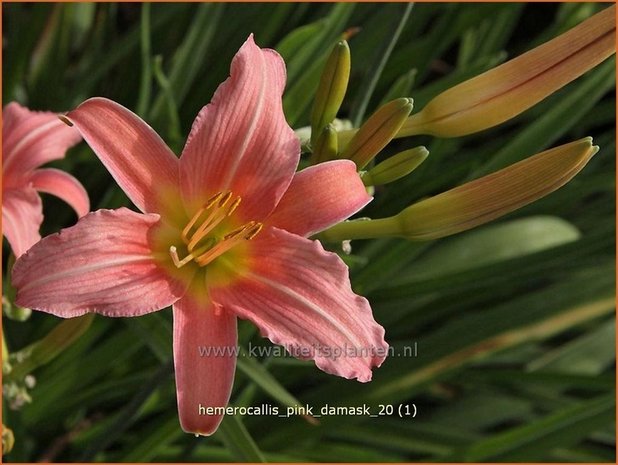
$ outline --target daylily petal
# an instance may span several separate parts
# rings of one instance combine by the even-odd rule
[[[286,71],[282,58],[274,51],[257,47],[251,36],[243,45],[232,61],[230,78],[219,87],[210,104],[204,107],[195,120],[181,158],[180,168],[183,193],[186,202],[194,208],[219,191],[231,190],[235,196],[242,196],[242,202],[238,210],[241,217],[251,220],[261,220],[272,211],[292,179],[300,157],[300,143],[284,117],[281,98],[285,83]]]
[[[66,115],[66,119],[74,124],[120,186],[136,206],[144,212],[155,213],[159,211],[161,197],[178,187],[178,159],[154,130],[140,118],[128,109],[110,100],[102,98],[91,98]]]
[[[80,218],[89,212],[90,206],[88,195],[81,183],[72,176],[65,172],[55,169],[49,168],[43,169],[35,170],[30,177],[33,186],[36,190],[54,195],[62,199],[73,208]]]
[[[42,207],[41,200],[33,187],[26,187],[19,189],[11,189],[3,191],[2,207],[2,224],[3,234],[7,239],[15,256],[18,257],[28,250],[30,247],[40,240],[39,228],[43,220]]]
[[[229,400],[235,374],[237,333],[236,316],[223,309],[215,307],[212,303],[202,304],[186,296],[174,304],[173,314],[174,318],[174,331],[173,336],[175,375],[179,416],[182,429],[186,432],[210,436],[216,430],[222,419],[223,415],[208,412],[208,408],[225,408]]]
[[[116,210],[102,210],[86,215],[74,226],[43,239],[16,261],[13,271],[13,283],[17,290],[16,304],[64,317],[74,317],[89,312],[94,312],[108,316],[137,316],[161,309],[175,303],[185,292],[185,286],[166,275],[157,264],[153,256],[150,244],[150,237],[159,220],[159,216],[154,214],[139,214],[123,208]]]
[[[55,113],[31,111],[12,101],[3,110],[3,182],[6,187],[17,185],[22,179],[21,175],[47,162],[64,157],[66,150],[79,142],[82,138],[75,129],[68,127],[60,121]]]
[[[348,160],[338,160],[323,163],[304,169],[295,175],[288,189],[272,214],[267,220],[268,225],[274,226],[302,236],[309,236],[343,220],[357,212],[370,202],[372,197],[367,194],[366,189],[356,170],[356,165]]]
[[[387,353],[388,346],[384,340],[384,330],[373,318],[368,301],[352,292],[346,266],[337,255],[324,250],[318,241],[312,241],[276,228],[268,228],[255,238],[252,265],[239,272],[239,279],[232,285],[209,288],[212,300],[243,318],[249,319],[260,328],[261,333],[275,343],[283,345],[292,355],[305,359],[314,359],[317,366],[325,372],[366,382],[371,379],[371,368],[382,363]]]
[[[9,102],[3,109],[2,117],[3,116],[2,126],[3,132],[3,142],[10,138],[14,140],[19,140],[13,136],[18,128],[22,124],[27,120],[31,113],[27,108],[23,107],[16,102]],[[4,150],[2,154],[4,162],[8,155]]]

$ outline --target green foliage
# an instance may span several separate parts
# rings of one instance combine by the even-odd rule
[[[3,423],[14,432],[15,443],[5,461],[181,461],[587,461],[615,462],[614,335],[615,63],[613,58],[510,122],[475,135],[449,140],[421,137],[392,141],[377,159],[423,144],[431,155],[406,178],[376,188],[375,199],[361,215],[376,218],[392,215],[411,203],[507,165],[556,144],[591,135],[602,150],[568,186],[492,225],[448,239],[427,243],[386,240],[354,242],[347,260],[354,289],[368,298],[394,352],[366,385],[324,374],[311,363],[284,357],[240,358],[231,403],[237,406],[269,404],[283,410],[296,404],[354,406],[367,404],[378,414],[380,404],[395,406],[395,413],[382,416],[323,416],[317,423],[301,416],[229,416],[212,438],[197,438],[183,433],[178,424],[171,357],[171,310],[132,319],[95,318],[87,332],[51,360],[46,355],[21,365],[37,379],[28,392],[33,401],[18,410],[3,408]],[[413,97],[416,112],[441,91],[553,37],[604,7],[598,4],[418,4],[414,5],[342,4],[146,4],[104,3],[93,4],[3,3],[3,104],[16,100],[33,109],[66,111],[90,96],[107,96],[140,113],[178,153],[196,114],[226,77],[232,56],[251,32],[260,46],[276,48],[286,60],[288,72],[284,109],[293,128],[309,125],[311,106],[323,67],[334,44],[344,37],[350,44],[352,68],[348,90],[338,117],[362,122],[384,102],[401,97]],[[53,165],[72,172],[87,187],[94,208],[115,208],[129,201],[84,143]],[[3,319],[8,350],[13,355],[45,338],[59,321],[35,311],[26,322]],[[45,235],[75,222],[69,207],[45,195]],[[240,323],[240,345],[270,346],[249,324]],[[397,416],[397,406],[416,404],[416,417]]]

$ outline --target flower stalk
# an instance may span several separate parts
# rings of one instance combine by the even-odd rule
[[[49,332],[44,338],[17,352],[11,354],[12,368],[5,378],[9,381],[20,381],[23,379],[36,368],[49,362],[87,332],[91,325],[95,315],[91,313],[79,317],[67,320],[62,322]]]
[[[385,237],[402,237],[412,240],[433,240],[470,229],[500,217],[545,196],[561,187],[576,175],[598,151],[598,147],[592,145],[592,138],[588,137],[543,152],[494,173],[414,204],[392,217],[374,220],[358,220],[341,223],[321,233],[320,237],[325,240],[336,241]]]

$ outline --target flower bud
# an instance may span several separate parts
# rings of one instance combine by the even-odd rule
[[[347,146],[340,156],[340,158],[349,159],[355,162],[359,170],[365,167],[394,137],[398,132],[413,108],[413,100],[409,98],[401,98],[392,101],[378,109],[360,128],[352,138]]]
[[[362,178],[363,182],[366,186],[381,185],[393,182],[407,175],[417,168],[427,157],[429,153],[425,147],[420,146],[397,154],[385,160],[366,172],[362,173]]]
[[[315,144],[324,127],[335,119],[345,95],[349,78],[351,62],[349,46],[344,39],[336,44],[327,61],[321,77],[317,91],[311,116],[311,122],[312,134],[311,141]]]
[[[477,132],[495,126],[516,116],[583,74],[615,53],[615,6],[611,6],[554,39],[516,58],[447,90],[435,97],[418,113],[411,116],[402,127],[398,137],[422,134],[428,134],[441,137],[457,137]]]
[[[332,124],[328,124],[321,132],[316,141],[313,150],[311,158],[311,164],[316,164],[335,159],[337,158],[338,146],[337,133]]]
[[[547,195],[561,187],[574,177],[587,163],[598,150],[597,146],[592,146],[592,138],[589,137],[542,152],[496,172],[412,205],[394,216],[375,220],[353,221],[341,223],[321,233],[320,238],[332,241],[398,236],[414,240],[431,240],[447,236],[470,229],[509,213]]]
[[[403,235],[409,238],[423,240],[436,239],[470,229],[511,212],[547,195],[565,184],[581,170],[598,150],[597,146],[592,146],[592,138],[586,138],[548,150],[512,165],[506,168],[410,206],[397,215],[400,221]]]
[[[94,313],[89,313],[78,317],[65,320],[59,324],[40,340],[15,353],[10,354],[12,362],[13,360],[11,373],[6,377],[13,380],[22,380],[33,370],[39,366],[47,363],[57,356],[80,337],[89,329],[94,317]]]

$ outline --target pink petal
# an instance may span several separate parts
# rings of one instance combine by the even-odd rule
[[[154,259],[149,239],[160,218],[154,214],[139,214],[122,207],[117,210],[102,210],[86,215],[74,226],[43,239],[17,260],[13,270],[13,283],[17,290],[17,303],[22,306],[39,310],[63,317],[74,317],[89,312],[94,312],[109,316],[136,316],[155,311],[173,304],[184,294],[186,287],[165,274]]]
[[[239,271],[240,279],[233,284],[209,289],[213,301],[243,318],[249,319],[259,327],[262,334],[275,343],[282,345],[294,356],[314,359],[318,367],[326,372],[365,382],[371,379],[371,367],[380,365],[385,358],[388,348],[384,340],[384,329],[374,321],[368,301],[352,292],[347,268],[337,255],[325,251],[318,241],[312,241],[276,228],[268,228],[255,238],[251,270]]]
[[[36,190],[54,195],[62,199],[74,209],[79,217],[86,215],[89,212],[90,206],[88,195],[81,183],[72,176],[65,172],[53,168],[35,170],[30,177],[33,186]]]
[[[356,170],[356,165],[348,160],[338,160],[319,164],[302,170],[295,175],[288,189],[272,214],[267,221],[268,224],[302,236],[309,236],[344,220],[363,208],[372,198],[368,194]]]
[[[81,139],[79,133],[59,120],[57,114],[49,112],[34,112],[13,102],[3,108],[3,181],[6,187],[16,185],[23,179],[23,174],[50,161],[63,158],[67,149],[78,143]]]
[[[209,412],[207,408],[226,407],[229,401],[235,373],[237,340],[236,317],[223,309],[218,309],[210,302],[202,304],[186,296],[174,304],[173,312],[174,320],[174,360],[178,408],[182,430],[187,432],[204,435],[209,435],[215,432],[223,417],[220,413]]]
[[[185,201],[194,208],[219,191],[231,190],[235,196],[242,196],[242,202],[238,211],[242,218],[250,220],[261,220],[272,211],[289,184],[299,160],[300,148],[299,141],[287,123],[283,114],[281,97],[285,84],[286,75],[284,62],[275,51],[257,47],[251,35],[233,59],[231,66],[231,76],[217,90],[210,104],[204,107],[195,120],[181,159],[180,173]]]
[[[28,250],[30,247],[40,240],[39,229],[43,219],[41,199],[32,187],[27,187],[20,189],[9,189],[3,191],[2,208],[2,224],[3,234],[7,239],[15,256],[18,257]]]
[[[67,119],[74,124],[120,186],[137,207],[144,212],[159,212],[160,197],[176,189],[178,185],[178,160],[157,133],[139,117],[124,107],[110,100],[102,98],[91,98],[83,103],[76,109],[67,114]]]
[[[2,116],[3,116],[2,126],[3,132],[3,141],[6,142],[9,138],[14,136],[18,127],[28,119],[31,113],[28,109],[15,102],[11,102],[3,108]],[[3,161],[5,161],[8,154],[3,150]]]

